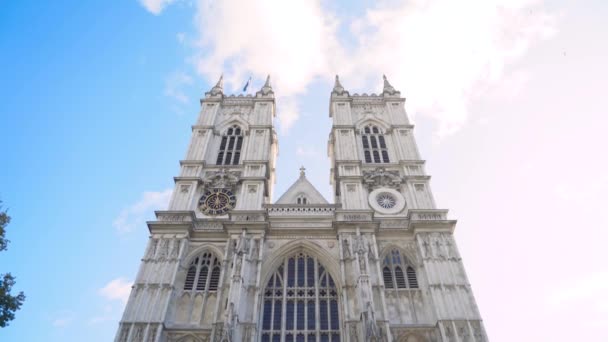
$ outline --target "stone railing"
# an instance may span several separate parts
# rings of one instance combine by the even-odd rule
[[[193,221],[193,213],[189,211],[155,211],[157,221],[166,222],[189,222]]]
[[[297,206],[273,206],[267,207],[268,216],[329,216],[333,216],[335,212],[335,207],[331,206]]]
[[[409,216],[412,221],[428,221],[443,220],[447,220],[447,216],[448,210],[426,209],[414,209],[410,211]]]

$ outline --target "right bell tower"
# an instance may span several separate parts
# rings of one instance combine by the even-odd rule
[[[349,341],[367,340],[467,342],[486,342],[488,338],[453,236],[456,221],[447,218],[448,209],[437,209],[430,187],[430,176],[425,173],[425,161],[421,159],[413,135],[413,125],[409,122],[405,108],[405,99],[389,82],[385,76],[382,94],[349,94],[336,77],[330,100],[329,114],[333,121],[328,143],[328,151],[331,162],[331,181],[337,206],[335,227],[340,241],[340,263],[344,278],[343,283],[344,321]],[[376,322],[366,325],[362,326],[360,322]]]

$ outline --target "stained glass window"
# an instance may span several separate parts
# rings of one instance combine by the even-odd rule
[[[224,136],[221,137],[220,145],[216,162],[217,165],[239,165],[241,151],[243,140],[242,131],[238,126],[234,125],[227,130]]]
[[[366,163],[390,163],[386,142],[383,133],[379,130],[377,126],[369,125],[364,128],[361,136],[364,155],[364,159]]]
[[[382,271],[385,289],[391,289],[418,288],[418,284],[415,270],[408,262],[406,258],[402,255],[399,250],[395,249],[389,252],[384,258]],[[403,269],[406,269],[405,275]]]
[[[216,258],[214,254],[210,252],[204,252],[193,260],[189,266],[184,285],[184,291],[216,291],[218,286],[221,269],[221,264],[220,260]]]
[[[262,312],[262,324],[261,341],[280,341],[283,335],[285,341],[303,342],[340,341],[340,320],[338,294],[335,283],[329,274],[316,258],[303,253],[299,253],[285,259],[283,263],[271,277],[264,291],[264,298]]]

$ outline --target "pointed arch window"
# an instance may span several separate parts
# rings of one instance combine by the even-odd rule
[[[383,133],[377,126],[373,125],[367,125],[363,130],[361,136],[364,155],[364,159],[366,163],[389,163],[390,161],[389,157],[386,143],[385,138]]]
[[[386,289],[403,289],[407,288],[414,289],[419,287],[415,271],[398,249],[393,249],[385,256],[382,267],[382,271],[384,283]]]
[[[240,160],[241,152],[243,141],[242,130],[238,125],[234,125],[227,129],[226,133],[222,136],[216,162],[217,165],[238,165]]]
[[[216,291],[218,287],[221,270],[221,262],[212,252],[204,252],[193,260],[189,265],[184,284],[184,291]]]
[[[294,342],[299,341],[316,342],[320,341],[333,342],[340,342],[340,319],[337,287],[329,273],[315,257],[303,253],[299,253],[284,260],[269,280],[264,291],[264,299],[262,304],[261,325],[261,342],[285,341]]]

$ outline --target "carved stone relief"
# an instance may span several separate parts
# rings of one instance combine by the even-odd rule
[[[225,169],[222,169],[218,171],[207,171],[203,180],[203,183],[206,188],[225,188],[234,189],[235,185],[239,182],[240,178],[240,172],[236,171],[229,171]]]
[[[363,171],[363,176],[364,182],[370,191],[380,187],[385,187],[389,188],[398,189],[403,182],[403,179],[399,175],[399,171],[387,171],[385,168],[379,167],[371,171]]]

